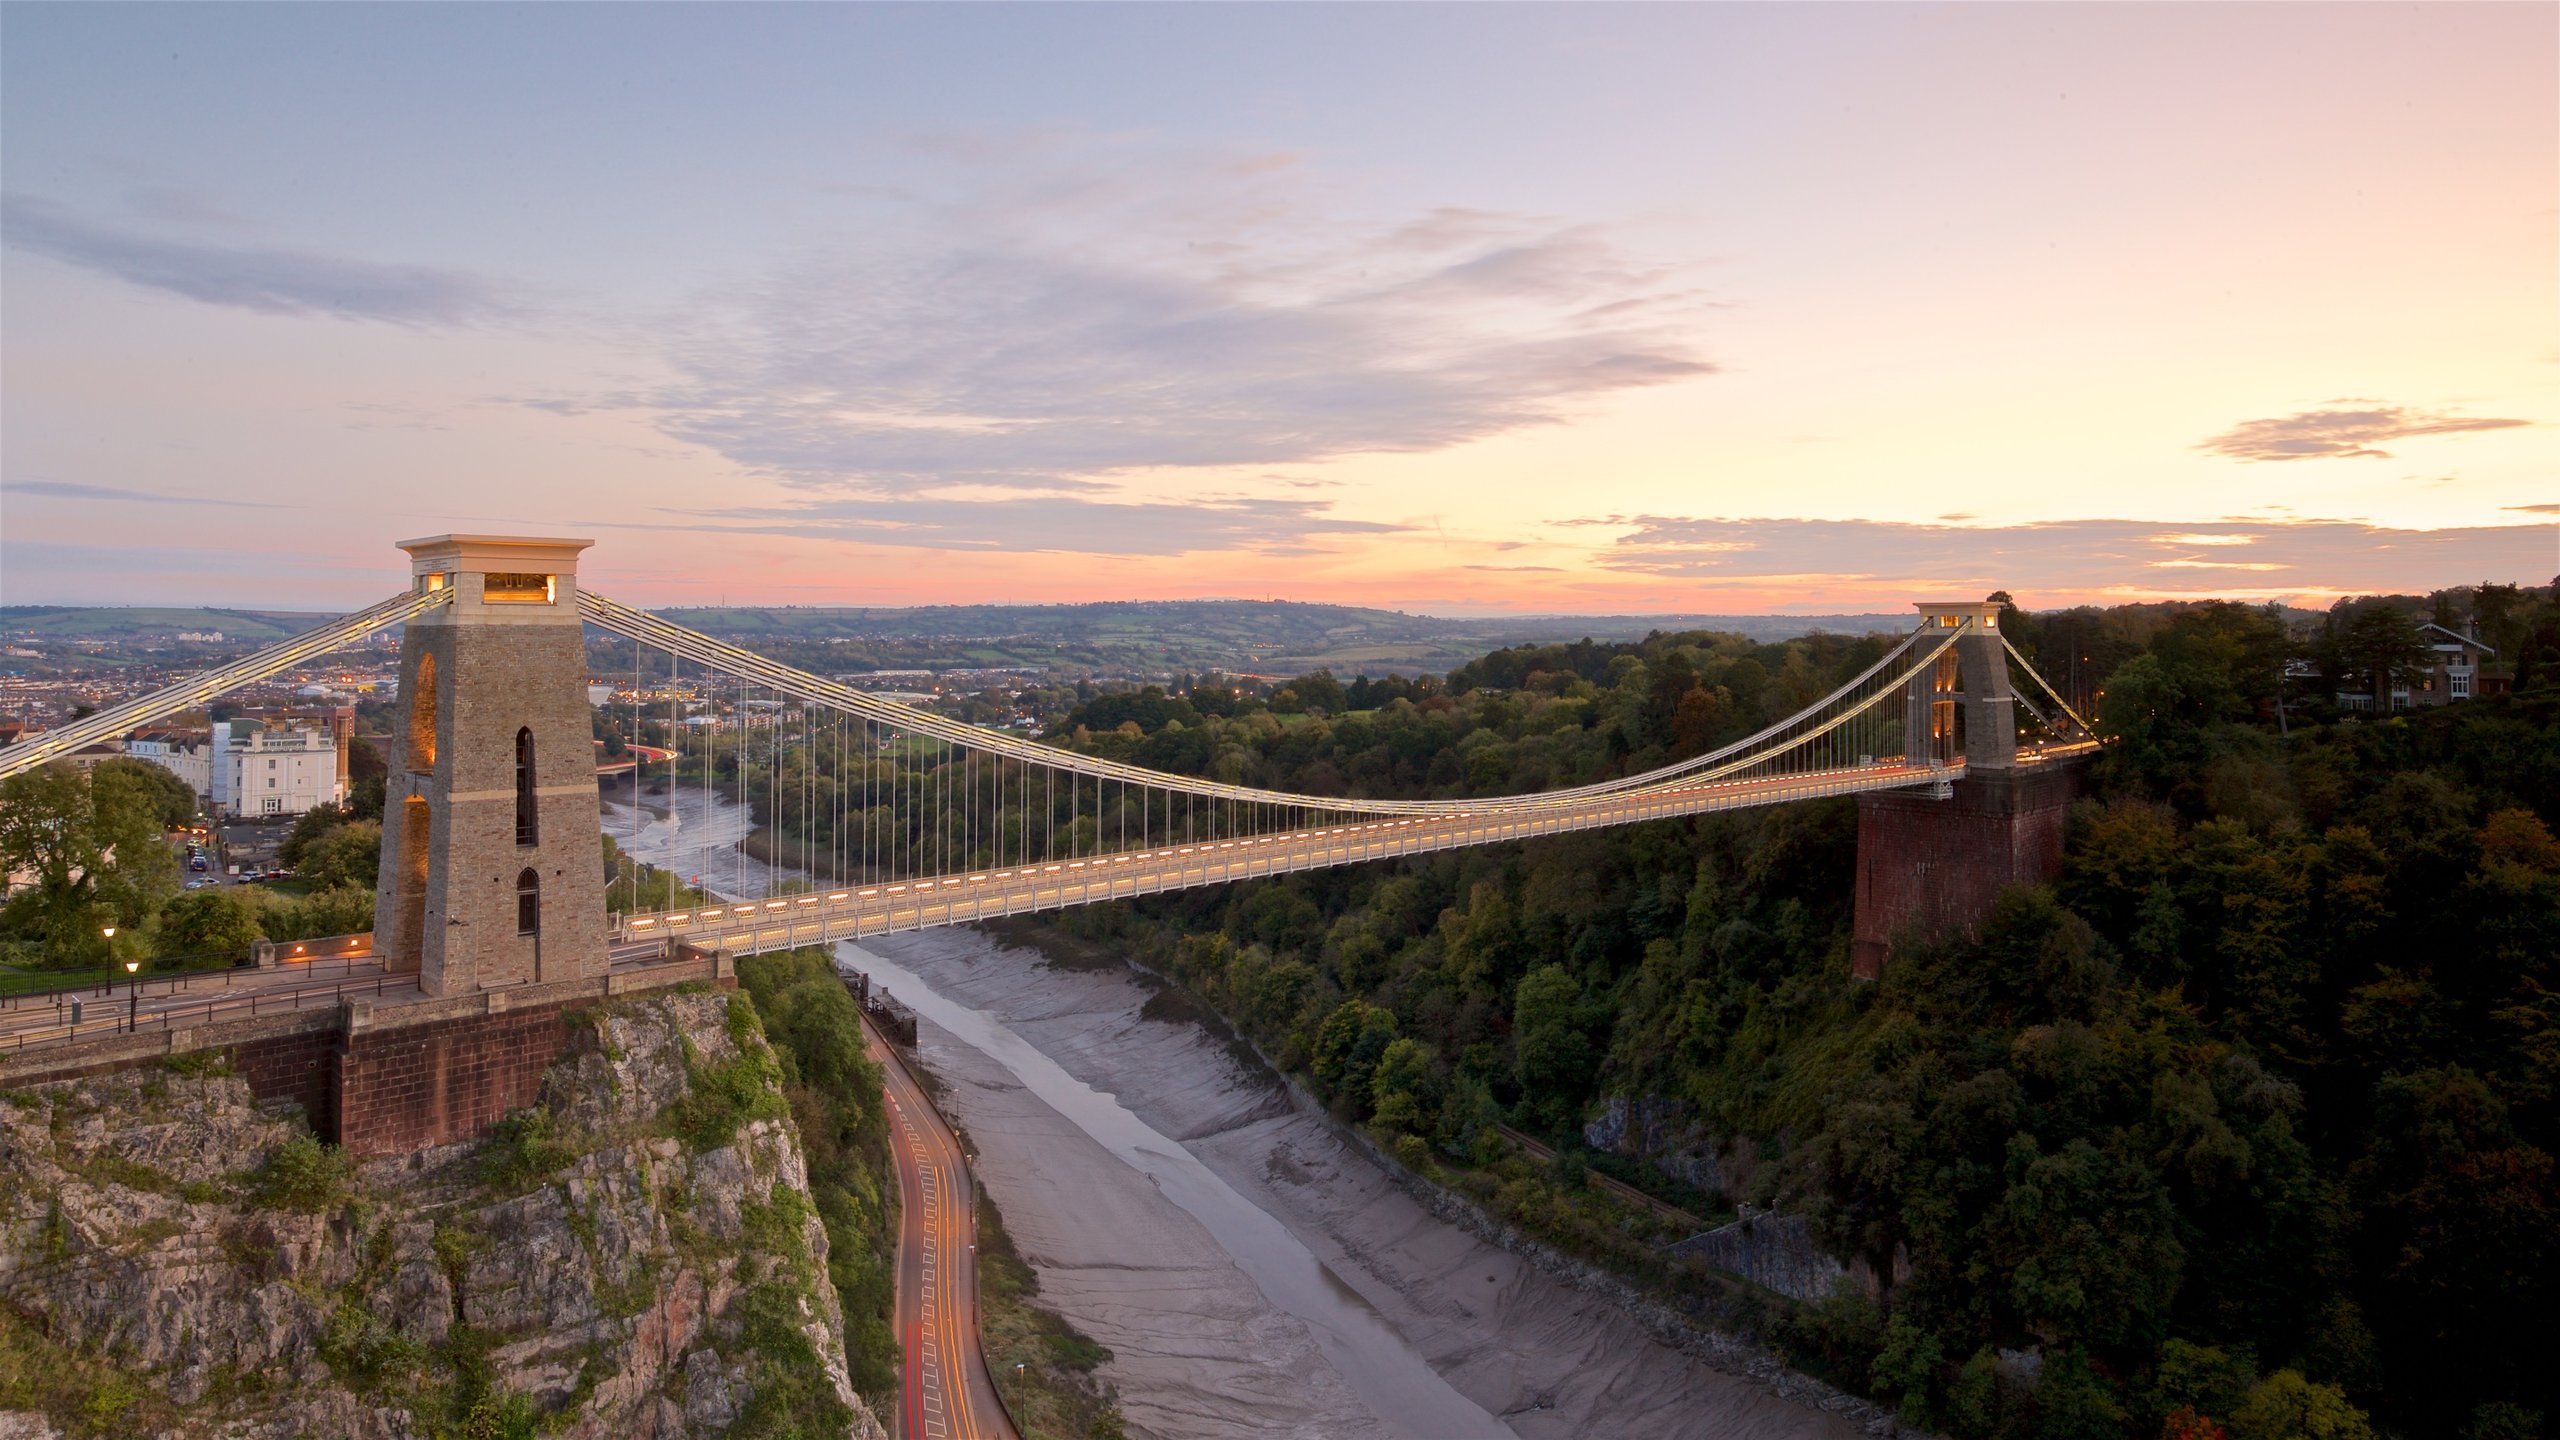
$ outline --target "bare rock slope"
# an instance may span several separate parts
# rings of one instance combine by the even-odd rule
[[[0,1095],[0,1435],[158,1435],[173,1440],[551,1435],[619,1440],[788,1433],[881,1437],[882,1429],[851,1387],[823,1227],[808,1203],[803,1156],[778,1085],[778,1069],[743,999],[697,992],[624,1002],[576,1018],[578,1044],[546,1077],[543,1106],[515,1118],[496,1139],[348,1168],[292,1116],[263,1110],[234,1076],[175,1068],[129,1071]]]

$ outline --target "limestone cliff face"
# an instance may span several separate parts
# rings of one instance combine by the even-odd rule
[[[131,1071],[0,1095],[0,1413],[0,1433],[382,1439],[549,1434],[617,1440],[794,1433],[881,1437],[881,1428],[848,1383],[841,1314],[826,1275],[827,1237],[806,1199],[803,1159],[766,1047],[743,1000],[702,992],[628,1001],[577,1020],[582,1042],[545,1077],[543,1103],[489,1142],[374,1162],[353,1171],[312,1143],[297,1117],[261,1111],[237,1078],[169,1069]]]

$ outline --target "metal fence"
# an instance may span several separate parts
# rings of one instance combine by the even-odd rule
[[[348,977],[332,982],[266,986],[183,1005],[141,1012],[141,995],[120,995],[91,1004],[84,998],[71,998],[59,1005],[55,1022],[28,1025],[0,1038],[0,1048],[13,1053],[119,1034],[169,1033],[220,1019],[244,1019],[340,1006],[350,997],[380,997],[392,989],[411,990],[415,981],[403,976],[395,987],[390,976],[377,972],[369,978],[354,977],[351,968]]]
[[[351,974],[356,968],[373,963],[370,931],[362,934],[283,942],[259,942],[251,960],[220,969],[190,970],[156,976],[143,972],[92,979],[0,997],[0,1016],[27,1009],[57,1007],[76,997],[123,997],[129,993],[162,997],[202,990],[231,990],[245,984],[273,984],[279,973],[294,972]],[[253,963],[263,952],[268,964]]]

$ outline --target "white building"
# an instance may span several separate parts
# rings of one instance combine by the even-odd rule
[[[201,801],[209,798],[212,792],[212,748],[209,737],[203,731],[145,730],[137,733],[126,742],[125,751],[131,757],[147,761],[170,771],[188,784]]]
[[[323,803],[343,803],[345,796],[338,777],[337,748],[329,734],[314,730],[265,731],[234,739],[225,724],[216,726],[216,807],[243,817],[299,815]]]

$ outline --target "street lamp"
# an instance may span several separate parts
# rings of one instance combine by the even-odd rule
[[[129,1034],[138,1027],[138,979],[136,979],[141,961],[137,959],[129,959],[123,963],[129,978],[129,1009],[128,1030]]]
[[[110,958],[112,962],[112,942],[117,927],[111,924],[102,927],[102,936],[109,944]],[[112,996],[112,968],[109,968],[109,984],[107,988],[107,995]]]

